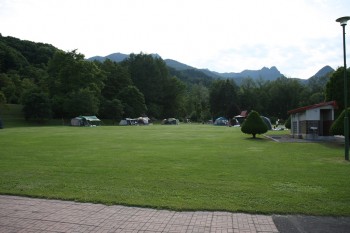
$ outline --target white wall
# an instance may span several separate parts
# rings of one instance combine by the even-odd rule
[[[320,109],[318,108],[314,109],[312,109],[306,110],[306,119],[309,120],[320,120]]]

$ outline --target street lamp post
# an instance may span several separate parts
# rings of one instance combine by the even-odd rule
[[[348,109],[347,98],[347,79],[346,74],[347,76],[346,56],[346,52],[345,33],[345,26],[347,25],[347,21],[350,20],[350,18],[349,16],[345,16],[337,19],[336,22],[339,22],[340,24],[343,28],[343,44],[344,64],[344,107],[345,111],[344,124],[345,147],[345,160],[349,160],[349,129],[348,112],[347,107]]]

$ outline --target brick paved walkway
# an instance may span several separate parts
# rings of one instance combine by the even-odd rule
[[[99,204],[79,203],[67,201],[47,200],[21,197],[0,195],[0,232],[4,233],[11,232],[91,232],[136,232],[140,233],[163,232],[192,232],[204,233],[209,232],[253,233],[258,232],[265,233],[270,232],[278,232],[271,216],[242,214],[238,213],[218,212],[180,212],[172,211],[120,206],[119,205],[107,206]]]

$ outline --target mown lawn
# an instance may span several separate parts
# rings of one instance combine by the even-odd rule
[[[217,127],[209,125],[182,125],[177,126],[163,126],[159,125],[127,127],[108,126],[96,127],[70,127],[66,126],[46,127],[27,127],[7,128],[0,130],[0,194],[8,194],[112,204],[119,204],[179,210],[221,210],[237,212],[276,214],[297,214],[350,216],[350,163],[344,161],[343,146],[321,143],[277,143],[260,136],[256,141],[241,132],[240,128],[226,127]]]

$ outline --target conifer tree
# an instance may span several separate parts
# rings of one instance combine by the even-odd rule
[[[246,134],[252,134],[253,138],[256,138],[256,134],[261,134],[266,133],[268,129],[267,126],[261,118],[258,112],[254,111],[251,111],[244,122],[243,123],[241,129],[242,132]]]

